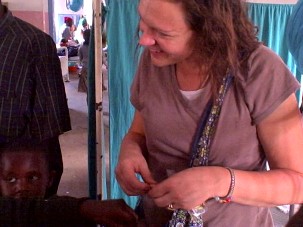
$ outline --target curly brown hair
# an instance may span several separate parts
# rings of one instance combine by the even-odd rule
[[[247,60],[250,55],[259,45],[257,38],[257,27],[253,25],[247,16],[247,9],[244,0],[165,0],[172,2],[182,4],[185,12],[185,20],[196,34],[193,41],[197,52],[199,53],[201,63],[206,70],[213,87],[213,91],[216,93],[222,78],[228,69],[234,74],[239,70],[242,72],[247,68]]]

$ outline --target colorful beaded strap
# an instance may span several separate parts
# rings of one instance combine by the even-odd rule
[[[220,87],[218,96],[213,104],[212,100],[210,100],[207,105],[201,117],[200,123],[193,142],[192,153],[193,153],[192,158],[190,163],[190,167],[203,166],[207,166],[211,143],[214,136],[217,124],[223,103],[225,95],[233,80],[233,76],[228,73],[223,79],[222,83]],[[170,227],[203,227],[203,221],[202,216],[206,210],[204,204],[191,210],[187,210],[179,209],[175,210],[170,221],[168,225]]]

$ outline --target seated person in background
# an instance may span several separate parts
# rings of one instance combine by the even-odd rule
[[[61,30],[61,35],[60,46],[64,46],[63,45],[68,47],[73,46],[78,46],[78,43],[74,38],[75,35],[74,34],[76,30],[76,26],[74,24],[73,19],[69,17],[65,17],[64,19],[64,23],[65,23],[62,28],[61,26],[60,32]]]
[[[73,19],[69,17],[65,17],[64,20],[65,25],[62,29],[61,33],[62,39],[68,40],[72,40],[73,38],[73,32],[72,28],[73,24]]]
[[[107,226],[136,226],[137,219],[133,211],[122,199],[118,200],[110,200],[98,201],[85,198],[76,198],[65,196],[53,196],[49,198],[45,198],[45,192],[52,182],[54,171],[50,171],[48,167],[47,142],[25,141],[20,140],[10,143],[0,145],[0,188],[2,195],[0,199],[0,224],[6,226],[57,226],[94,226],[97,224],[103,224]]]
[[[63,47],[65,46],[66,48],[68,45],[68,40],[67,40],[63,38],[63,39],[60,40],[60,46]]]

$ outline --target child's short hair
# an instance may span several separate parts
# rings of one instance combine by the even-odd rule
[[[0,143],[0,161],[3,153],[12,152],[33,152],[41,153],[45,154],[45,159],[48,160],[49,158],[49,141],[47,140],[39,141],[41,140],[31,139],[17,139],[12,141],[4,143]],[[48,161],[45,162],[48,163]]]

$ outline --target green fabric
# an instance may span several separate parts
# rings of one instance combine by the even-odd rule
[[[129,100],[130,98],[130,87],[136,70],[137,62],[135,59],[137,46],[137,29],[139,17],[138,18],[137,10],[138,0],[110,0],[107,4],[108,8],[106,21],[107,21],[108,58],[109,96],[110,130],[110,198],[124,198],[127,203],[133,207],[135,205],[137,198],[135,197],[127,197],[122,191],[115,178],[114,169],[117,163],[121,141],[128,130],[133,118],[134,110]]]
[[[301,83],[301,75],[297,69],[295,62],[295,60],[289,51],[286,42],[286,32],[287,24],[292,12],[294,5],[288,4],[268,4],[252,3],[248,3],[248,14],[253,22],[259,29],[258,37],[260,41],[263,41],[265,45],[272,49],[274,51],[283,59],[285,63],[300,83]],[[298,100],[302,100],[298,97],[301,97],[301,91],[298,91],[296,95]]]

